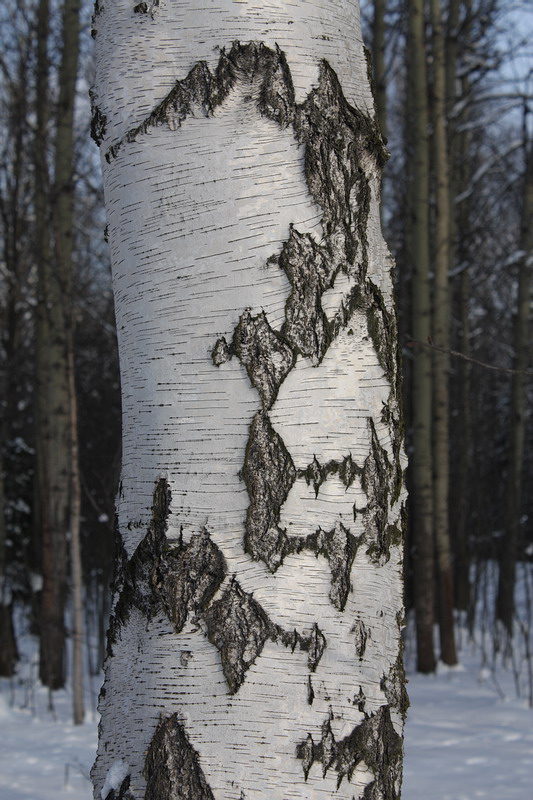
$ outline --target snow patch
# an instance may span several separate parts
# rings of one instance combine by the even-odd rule
[[[104,800],[112,790],[118,791],[125,778],[130,774],[130,766],[121,759],[117,759],[112,764],[107,773],[105,781],[100,794],[102,799]]]

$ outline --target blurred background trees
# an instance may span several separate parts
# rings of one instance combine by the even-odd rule
[[[75,684],[80,689],[83,669],[80,646],[66,648],[66,640],[79,645],[88,637],[92,642],[89,668],[100,669],[113,547],[113,504],[118,478],[120,454],[120,398],[109,268],[104,238],[104,222],[98,158],[89,137],[90,115],[88,92],[91,65],[90,6],[75,0],[6,0],[0,12],[0,94],[2,131],[0,157],[0,319],[1,331],[0,372],[2,408],[0,566],[0,672],[7,676],[14,671],[18,654],[12,614],[16,607],[40,641],[40,678],[51,690],[63,686],[68,672],[77,676]],[[77,722],[83,718],[82,694],[79,690],[74,715]]]
[[[488,565],[499,564],[497,587],[491,584],[491,606],[495,646],[509,650],[515,614],[514,594],[517,563],[529,564],[533,550],[533,524],[530,493],[524,490],[531,478],[533,433],[528,423],[533,377],[530,342],[532,243],[531,175],[533,64],[533,3],[492,0],[378,0],[363,4],[369,46],[381,55],[374,61],[376,86],[387,90],[379,105],[392,156],[384,181],[384,229],[397,261],[397,292],[403,348],[406,430],[410,500],[406,558],[408,585],[407,604],[416,618],[418,670],[431,673],[438,659],[452,666],[457,660],[454,626],[463,611],[472,625],[479,610],[481,575]],[[433,637],[435,624],[441,636]]]
[[[364,0],[362,7],[367,47],[372,51],[377,113],[392,156],[384,177],[382,218],[386,237],[397,261],[397,292],[404,371],[405,417],[411,495],[406,543],[407,606],[416,622],[418,669],[431,672],[439,659],[450,665],[457,661],[457,621],[474,626],[486,612],[495,648],[510,653],[517,616],[514,594],[516,569],[532,565],[533,548],[533,427],[529,423],[533,386],[530,342],[533,190],[533,34],[533,0]],[[99,671],[103,659],[113,551],[114,502],[120,469],[120,395],[113,312],[98,157],[90,138],[91,2],[75,0],[5,0],[0,10],[0,373],[0,675],[13,675],[20,655],[16,634],[30,629],[41,641],[40,677],[52,690],[73,677],[74,642],[85,642],[85,663],[76,662],[76,674]]]

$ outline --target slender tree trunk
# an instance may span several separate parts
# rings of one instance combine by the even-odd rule
[[[472,395],[471,363],[462,359],[456,366],[458,389],[458,409],[456,441],[461,444],[457,454],[457,466],[456,470],[457,494],[455,513],[455,543],[454,586],[456,607],[464,611],[468,610],[470,601],[470,564],[471,558],[468,523],[469,509],[469,487],[471,483],[472,443],[471,403]],[[458,351],[468,356],[470,350],[470,276],[467,268],[459,276],[458,304],[460,331]]]
[[[14,435],[14,427],[17,415],[17,393],[21,352],[21,321],[23,314],[23,289],[26,279],[25,267],[27,260],[21,254],[26,219],[23,198],[28,166],[27,161],[26,142],[28,111],[27,87],[29,66],[28,52],[31,48],[28,34],[21,45],[16,66],[16,80],[12,81],[7,92],[6,135],[12,142],[12,148],[5,151],[10,153],[10,163],[6,170],[9,177],[2,185],[0,196],[0,212],[2,216],[2,256],[5,273],[5,292],[2,305],[1,333],[3,354],[2,381],[0,388],[0,643],[0,675],[9,676],[14,675],[18,654],[12,615],[13,609],[10,584],[7,572],[6,546],[9,538],[6,521],[7,496],[6,475],[6,456]]]
[[[433,382],[434,404],[433,431],[434,521],[437,574],[438,604],[441,658],[444,663],[454,666],[457,662],[454,631],[453,605],[454,597],[449,528],[449,392],[450,307],[448,272],[449,268],[450,200],[448,154],[446,126],[446,88],[445,43],[442,22],[441,0],[431,0],[432,47],[433,67],[433,102],[432,107],[435,196],[433,329],[434,341],[441,350],[433,352]]]
[[[64,0],[62,38],[63,47],[59,78],[59,95],[55,155],[54,223],[56,267],[61,277],[66,346],[69,421],[68,436],[69,493],[68,524],[70,539],[70,552],[73,611],[72,617],[73,629],[73,716],[75,724],[81,724],[84,718],[83,683],[83,631],[82,576],[80,537],[80,489],[74,355],[73,277],[74,185],[73,176],[74,154],[74,111],[79,49],[79,21],[80,5],[79,0]]]
[[[70,426],[64,288],[60,272],[54,265],[49,239],[50,231],[48,206],[50,198],[47,159],[48,121],[48,1],[40,0],[38,8],[37,118],[35,148],[36,255],[38,266],[38,298],[36,336],[36,434],[38,505],[43,583],[40,616],[41,650],[40,655],[40,678],[51,690],[63,687],[65,678],[64,664],[65,638],[64,615],[67,585],[67,541],[69,486],[69,446]]]
[[[376,104],[376,112],[382,136],[386,142],[387,136],[387,105],[386,82],[385,44],[386,40],[386,24],[385,20],[386,6],[386,0],[374,0],[374,7],[372,49],[373,75],[374,79]]]
[[[456,480],[453,521],[455,562],[454,573],[455,606],[465,612],[470,607],[470,571],[471,557],[469,515],[471,504],[471,478],[473,445],[472,436],[472,368],[468,361],[460,359],[455,368],[458,391],[455,440],[458,444],[455,476]],[[470,300],[471,296],[470,273],[467,264],[469,242],[471,238],[469,223],[471,216],[470,200],[467,193],[472,177],[472,166],[467,154],[470,149],[472,135],[465,124],[466,129],[454,134],[451,148],[454,180],[452,202],[456,248],[456,261],[464,266],[457,280],[457,316],[459,323],[458,350],[466,356],[470,354],[471,345],[470,324]],[[470,93],[470,82],[466,75],[461,80],[463,99]],[[455,207],[454,198],[459,195],[464,196],[459,206]],[[455,125],[468,122],[464,112]]]
[[[505,536],[500,558],[500,571],[497,600],[497,615],[508,635],[512,637],[514,610],[515,571],[518,551],[523,484],[523,469],[526,417],[526,372],[529,360],[530,340],[531,274],[533,259],[533,145],[525,140],[525,171],[524,175],[520,248],[522,255],[519,266],[517,305],[514,326],[514,338],[515,354],[513,367],[515,371],[512,376],[510,419],[511,423],[508,460],[505,520],[506,520]],[[525,137],[527,130],[524,124]]]
[[[432,438],[432,361],[429,349],[422,346],[416,349],[412,372],[412,392],[413,452],[410,460],[411,476],[411,525],[414,535],[414,585],[417,637],[417,667],[420,672],[432,672],[435,668],[433,641],[434,607],[434,576]],[[409,58],[408,63],[410,100],[413,110],[413,118],[409,136],[411,143],[411,240],[413,271],[412,294],[412,332],[415,340],[426,344],[431,338],[431,309],[429,279],[429,155],[427,81],[425,47],[424,0],[409,0],[408,7],[409,36],[408,41]]]
[[[18,656],[12,618],[12,606],[9,588],[6,581],[5,568],[5,553],[6,537],[4,477],[3,460],[3,455],[0,449],[0,676],[7,677],[13,676]]]
[[[85,716],[84,701],[83,656],[84,632],[83,599],[83,577],[80,532],[81,508],[80,478],[79,471],[78,428],[77,407],[74,368],[74,355],[72,344],[69,348],[69,373],[71,425],[71,476],[70,499],[70,551],[72,590],[73,650],[73,718],[74,724],[82,724]]]
[[[123,464],[117,514],[121,545],[109,639],[98,755],[93,771],[95,797],[167,799],[173,797],[273,800],[334,797],[394,800],[400,796],[402,719],[406,700],[399,650],[401,624],[401,538],[402,472],[396,344],[388,252],[380,236],[378,198],[384,150],[375,119],[365,110],[372,106],[356,5],[348,0],[295,4],[184,1],[178,4],[103,4],[94,18],[98,57],[93,130],[101,145],[120,348],[124,422]]]

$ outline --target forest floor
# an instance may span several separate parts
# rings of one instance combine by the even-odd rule
[[[461,647],[459,667],[452,669],[441,667],[433,677],[409,673],[410,709],[406,729],[405,748],[406,754],[403,800],[531,800],[533,780],[533,709],[529,708],[527,698],[516,696],[516,671],[484,667],[479,645],[466,641]],[[100,678],[94,678],[87,700],[90,708],[84,725],[75,727],[70,723],[71,699],[67,691],[55,692],[53,713],[49,708],[48,693],[30,677],[36,666],[28,660],[17,681],[0,680],[0,799],[5,800],[90,800],[92,794],[88,774],[94,757],[97,734],[97,714],[92,710]],[[413,655],[407,646],[406,659],[408,668]]]

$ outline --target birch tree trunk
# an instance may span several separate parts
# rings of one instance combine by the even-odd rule
[[[393,800],[400,797],[403,717],[407,703],[400,655],[402,470],[396,342],[388,252],[379,232],[378,188],[385,154],[374,116],[356,4],[350,0],[286,2],[241,0],[129,3],[98,3],[94,20],[97,52],[93,131],[101,146],[112,258],[123,393],[123,466],[118,502],[119,555],[109,636],[98,755],[92,772],[96,798],[325,799]]]

